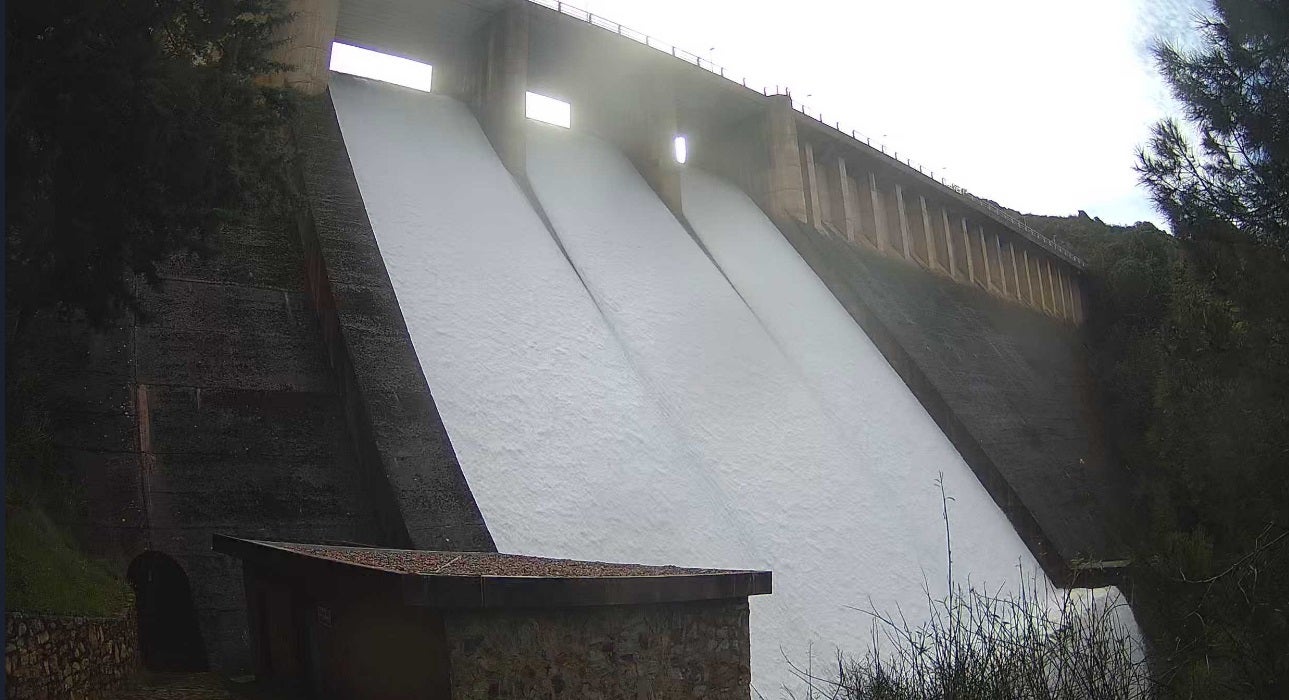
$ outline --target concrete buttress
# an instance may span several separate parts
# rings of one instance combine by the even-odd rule
[[[678,125],[676,96],[669,77],[665,75],[649,75],[640,77],[640,88],[634,93],[639,101],[632,113],[635,123],[629,131],[631,138],[630,143],[624,144],[624,151],[636,168],[667,207],[677,215],[682,215],[680,171],[681,165],[675,160],[674,139],[680,132]]]
[[[512,2],[495,16],[481,32],[478,47],[477,84],[473,104],[481,126],[505,167],[515,176],[521,179],[525,177],[526,157],[525,106],[528,78],[529,44],[529,16],[526,2]]]
[[[329,74],[331,47],[335,37],[339,8],[339,0],[289,0],[285,7],[292,19],[280,27],[278,39],[282,42],[273,50],[273,59],[290,67],[287,71],[265,78],[268,82],[279,86],[293,88],[307,95],[318,95],[326,90]]]
[[[1014,243],[1009,240],[1008,245],[1013,277],[1016,282],[1015,289],[1015,294],[1018,302],[1024,304],[1024,298],[1022,293],[1021,280],[1018,269],[1016,252]]]
[[[905,259],[909,260],[913,259],[907,213],[904,198],[903,187],[897,183],[894,186],[895,200],[898,216],[898,222],[901,239],[902,251]]]
[[[920,210],[924,235],[927,251],[927,260],[928,268],[933,271],[937,270],[939,264],[937,258],[937,250],[933,235],[933,230],[925,196],[919,196]]]
[[[806,185],[809,204],[809,222],[819,230],[824,230],[822,219],[820,197],[820,185],[815,166],[815,159],[813,146],[807,142],[801,144],[804,177]]]
[[[941,208],[941,215],[942,224],[948,255],[949,268],[950,276],[955,280],[959,279],[959,272],[955,252],[952,231],[949,221],[948,213],[947,209]]]
[[[854,196],[853,183],[847,172],[847,166],[844,157],[837,156],[837,165],[840,188],[842,217],[844,226],[844,232],[847,239],[853,243],[857,240],[859,208]]]
[[[883,199],[879,190],[875,174],[870,172],[868,175],[869,193],[873,222],[873,228],[877,249],[881,252],[885,252],[890,239],[888,217],[883,205]]]
[[[980,247],[983,266],[985,285],[986,290],[992,291],[995,287],[989,258],[988,248],[983,225],[978,230],[979,247]]]
[[[790,218],[803,222],[807,221],[807,214],[802,165],[799,149],[796,124],[790,96],[786,95],[774,95],[769,98],[769,106],[765,118],[765,139],[768,152],[768,165],[762,195],[766,208],[772,215]]]

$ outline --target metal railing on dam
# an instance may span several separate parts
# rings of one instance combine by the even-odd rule
[[[878,150],[884,155],[912,169],[947,188],[950,193],[967,205],[982,209],[1004,221],[1028,239],[1080,268],[1086,267],[1086,262],[1066,246],[1034,229],[1012,213],[992,202],[971,193],[963,187],[935,177],[933,171],[907,157],[901,159],[897,151],[890,150],[880,141],[875,144],[872,139],[856,129],[849,129],[839,121],[830,123],[823,120],[821,111],[812,112],[808,107],[793,100],[793,108],[806,117],[856,142]],[[534,4],[539,5],[629,39],[707,71],[744,88],[763,95],[792,94],[786,86],[749,83],[747,77],[735,74],[709,59],[578,7],[558,0],[527,0]]]

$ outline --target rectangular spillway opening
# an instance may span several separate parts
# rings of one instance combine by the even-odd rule
[[[526,92],[525,112],[527,117],[534,120],[564,128],[571,128],[571,104],[563,101],[533,92]]]
[[[336,42],[332,46],[332,51],[329,68],[333,71],[386,82],[427,92],[431,91],[432,77],[432,65],[359,47]]]

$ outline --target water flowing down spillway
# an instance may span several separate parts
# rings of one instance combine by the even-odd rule
[[[914,620],[924,608],[923,585],[943,592],[946,570],[938,473],[950,494],[955,578],[996,586],[1019,580],[1018,566],[1039,577],[1037,564],[957,453],[873,345],[755,205],[731,184],[691,169],[683,176],[684,209],[701,247],[615,148],[588,135],[532,124],[527,168],[533,189],[554,230],[553,236],[496,156],[468,109],[451,99],[334,74],[331,89],[351,162],[414,345],[467,479],[500,550],[538,555],[774,570],[775,593],[752,598],[753,677],[759,691],[772,698],[790,677],[781,652],[803,662],[810,643],[817,658],[831,659],[833,645],[859,651],[869,642],[867,619],[847,606],[901,607]]]
[[[942,524],[932,515],[942,505],[939,489],[930,487],[942,472],[946,493],[954,498],[951,507],[954,559],[963,570],[984,573],[1004,571],[1020,562],[1032,572],[1037,566],[1000,510],[948,440],[870,340],[764,213],[737,186],[693,168],[681,174],[685,216],[709,254],[816,396],[851,444],[848,458],[878,480],[900,508],[922,520],[904,543],[909,546],[915,536],[919,553],[930,558],[919,563],[936,584],[946,575]]]
[[[373,228],[421,364],[460,461],[494,539],[503,551],[592,559],[615,559],[736,566],[744,561],[740,544],[726,524],[735,514],[721,505],[721,496],[647,392],[566,259],[496,155],[468,109],[452,99],[336,74],[330,87],[345,140]],[[651,534],[648,539],[622,536],[623,532]]]

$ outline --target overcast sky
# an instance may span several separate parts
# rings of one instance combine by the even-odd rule
[[[979,195],[1026,212],[1071,215],[1081,208],[1113,224],[1149,220],[1164,224],[1135,180],[1135,148],[1147,138],[1150,124],[1176,109],[1151,63],[1147,48],[1156,35],[1193,42],[1192,18],[1206,7],[1206,0],[974,0],[794,0],[582,0],[573,4],[704,56],[758,83],[789,86],[795,99],[843,126],[863,133]]]

